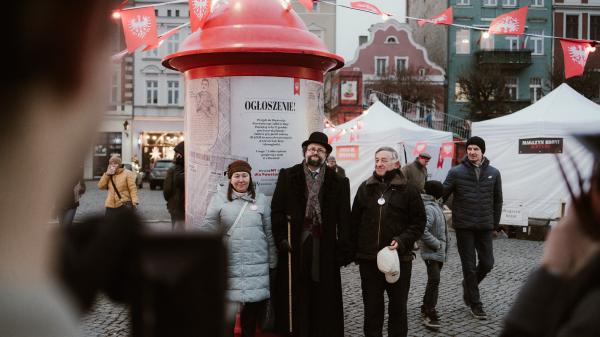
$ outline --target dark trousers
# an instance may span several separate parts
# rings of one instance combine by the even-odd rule
[[[266,301],[265,300],[257,302],[252,302],[244,303],[241,310],[240,314],[240,318],[242,331],[242,337],[254,337],[258,321],[260,315],[263,310]]]
[[[424,260],[427,268],[427,277],[428,275],[427,283],[423,300],[423,306],[428,309],[435,309],[438,299],[440,279],[440,272],[443,266],[443,263],[438,261],[432,260]]]
[[[464,290],[471,306],[477,305],[481,305],[480,295],[478,285],[492,269],[494,264],[493,249],[493,243],[492,230],[479,231],[475,230],[456,229],[457,246],[461,261],[464,281],[463,284]]]
[[[304,337],[325,337],[325,334],[321,331],[319,322],[322,320],[320,313],[321,309],[318,305],[319,283],[314,281],[312,277],[313,249],[313,238],[310,236],[303,242],[301,255],[302,273],[300,277],[298,286],[296,288],[299,294],[298,298],[302,299],[303,305],[294,306],[298,309],[298,320],[293,321],[300,325],[298,330],[300,331],[299,336]]]
[[[361,260],[359,264],[363,302],[364,306],[364,331],[365,337],[382,337],[383,324],[384,320],[384,290],[388,296],[388,337],[394,337],[407,336],[407,302],[410,285],[410,281],[412,269],[412,261],[400,261],[400,277],[398,281],[394,283],[387,282],[383,273],[379,271],[375,260],[371,261]]]

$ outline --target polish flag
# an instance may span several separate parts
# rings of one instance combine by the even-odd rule
[[[565,79],[576,76],[579,76],[583,74],[588,56],[593,47],[586,41],[579,41],[560,39],[561,46],[562,46],[564,62]]]
[[[312,12],[313,8],[313,0],[298,0],[300,4],[301,4],[305,7],[308,12]]]
[[[426,151],[427,147],[427,142],[421,141],[422,142],[417,142],[412,152],[413,156],[416,156],[421,153]]]
[[[524,33],[528,8],[527,6],[521,8],[514,11],[509,12],[499,16],[492,20],[488,31],[490,34],[513,35],[520,35]]]
[[[189,0],[189,13],[192,33],[203,27],[207,19],[211,12],[211,4],[212,0]]]
[[[156,18],[154,7],[144,7],[144,8],[125,10],[121,12],[121,20],[128,52],[132,53],[141,46],[146,45],[154,45],[158,43]]]
[[[441,144],[440,151],[438,158],[437,168],[442,168],[444,159],[447,158],[453,158],[454,156],[454,143],[452,142],[446,142]]]
[[[378,15],[384,15],[384,13],[377,7],[376,6],[366,2],[358,1],[354,1],[356,2],[351,2],[351,8],[367,11],[374,13]]]
[[[428,23],[436,24],[441,25],[439,24],[449,25],[453,24],[453,11],[452,7],[448,7],[445,11],[438,15],[430,19],[420,20],[417,21],[418,25],[422,26]]]

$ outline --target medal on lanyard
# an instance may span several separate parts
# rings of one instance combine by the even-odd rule
[[[384,205],[386,201],[385,200],[383,197],[383,194],[377,201],[378,204],[380,205]]]
[[[256,204],[254,204],[249,208],[253,211],[256,211],[257,209],[257,208]]]

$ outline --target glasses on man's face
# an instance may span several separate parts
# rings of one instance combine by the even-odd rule
[[[319,148],[313,147],[311,148],[307,148],[307,152],[323,154],[327,153],[326,152],[326,150],[322,148]]]

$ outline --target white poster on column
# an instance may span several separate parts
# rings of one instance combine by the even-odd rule
[[[323,126],[323,88],[322,83],[315,81],[300,79],[280,77],[231,77],[231,155],[246,156],[253,169],[254,180],[257,184],[259,191],[268,196],[272,195],[275,187],[279,170],[301,162],[302,158],[301,145],[308,137],[311,132],[321,130]]]

